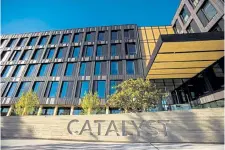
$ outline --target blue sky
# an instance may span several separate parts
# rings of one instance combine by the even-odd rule
[[[1,34],[7,34],[20,33],[53,30],[57,30],[64,29],[85,27],[102,26],[108,25],[129,24],[136,24],[139,26],[149,26],[166,25],[170,25],[173,17],[180,2],[180,0],[1,0],[2,13],[1,20]]]

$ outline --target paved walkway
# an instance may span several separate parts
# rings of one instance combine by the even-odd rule
[[[24,140],[16,139],[5,139],[1,140],[1,146],[2,150],[21,150],[19,149],[26,150],[65,150],[69,149],[82,150],[175,150],[223,150],[225,145],[221,144],[198,144],[186,143],[180,144],[176,143],[172,144],[162,143],[155,143],[152,145],[148,143],[109,143],[103,142],[105,143],[97,142],[81,142],[69,141],[47,140],[30,140],[22,139]]]

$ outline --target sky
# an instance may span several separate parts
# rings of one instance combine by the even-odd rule
[[[170,25],[173,18],[180,2],[180,0],[1,0],[1,34],[12,34],[44,31],[77,28],[100,26],[114,25],[129,24],[136,24],[139,26],[147,26]]]

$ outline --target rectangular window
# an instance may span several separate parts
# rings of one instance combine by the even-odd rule
[[[111,61],[110,72],[111,75],[118,75],[119,73],[118,61]]]
[[[2,62],[6,61],[10,53],[10,51],[3,51],[1,54],[1,58],[0,58]]]
[[[18,60],[21,53],[21,51],[14,51],[12,55],[12,57],[11,61],[17,61]]]
[[[134,61],[126,61],[126,71],[128,75],[133,75],[135,73],[134,70]]]
[[[17,82],[10,82],[12,83],[8,83],[9,87],[8,91],[7,92],[6,97],[12,97],[14,92],[16,88]]]
[[[190,16],[190,13],[187,7],[186,8],[185,4],[180,14],[181,20],[182,18],[183,23],[186,23],[188,20]]]
[[[94,74],[97,75],[101,75],[101,62],[96,62],[95,65],[95,70]]]
[[[80,51],[80,47],[71,47],[71,50],[69,56],[71,58],[78,58],[79,56]]]
[[[38,75],[39,76],[46,76],[48,69],[49,64],[42,64],[39,70]]]
[[[43,81],[35,81],[32,89],[34,93],[35,92],[39,97],[40,93],[40,92],[44,83]]]
[[[34,60],[39,60],[41,56],[43,49],[36,49],[34,52],[34,53],[31,59]]]
[[[73,84],[73,82],[63,81],[62,84],[60,94],[60,98],[70,98],[71,96]]]
[[[70,108],[66,108],[62,107],[64,108],[59,108],[57,114],[58,115],[70,115]]]
[[[27,42],[28,38],[21,38],[18,43],[17,46],[25,46],[26,42]]]
[[[103,46],[102,45],[98,45],[97,47],[96,56],[100,56],[98,57],[103,56]]]
[[[73,112],[73,115],[80,115],[82,111],[82,109],[80,108],[75,108]]]
[[[66,70],[64,76],[73,76],[76,69],[76,63],[67,63]]]
[[[30,54],[32,50],[24,50],[24,51],[20,59],[21,60],[28,60],[30,56]]]
[[[79,38],[79,33],[75,33],[74,36],[73,41],[74,43],[78,43],[80,41]]]
[[[86,70],[86,63],[84,62],[82,62],[80,68],[79,76],[85,76]]]
[[[83,57],[91,57],[93,53],[93,46],[85,46],[84,48]]]
[[[61,47],[60,49],[59,47],[57,54],[56,53],[56,58],[59,58],[60,59],[64,58],[66,53],[66,48],[68,47]]]
[[[54,55],[55,49],[53,48],[49,49],[48,49],[46,53],[47,53],[47,59],[52,59]]]
[[[49,82],[48,83],[48,84],[45,95],[47,95],[47,97],[51,98],[55,98],[57,94],[58,86],[58,81],[51,81]]]
[[[15,44],[17,40],[15,39],[10,39],[10,40],[6,47],[13,47]]]
[[[50,44],[57,44],[58,43],[59,35],[52,35],[50,42]]]
[[[28,45],[29,46],[35,46],[35,45],[37,41],[37,37],[31,37],[29,42]]]
[[[31,82],[21,82],[21,83],[17,92],[16,97],[21,97],[24,92],[25,94],[28,90]]]
[[[1,77],[5,78],[3,77],[8,77],[12,69],[12,66],[10,64],[9,66],[5,66],[4,70],[2,71],[1,76]]]
[[[13,73],[12,77],[21,77],[23,70],[25,66],[26,65],[17,65],[16,68]]]
[[[79,93],[80,97],[81,98],[82,98],[88,93],[89,89],[89,81],[81,81],[81,85],[80,94]]]
[[[197,6],[200,0],[190,0],[190,2],[194,8]]]
[[[42,110],[42,115],[53,115],[54,113],[54,108],[48,107],[44,107]]]
[[[213,17],[217,14],[217,11],[213,5],[208,1],[203,5],[202,10],[209,22],[210,21],[214,18]]]
[[[98,41],[104,41],[105,37],[105,32],[104,31],[100,31],[98,34]]]
[[[110,95],[113,95],[116,91],[116,86],[120,84],[121,82],[122,81],[115,80],[111,80],[110,83]]]
[[[0,48],[4,47],[7,41],[7,39],[1,39],[0,47],[2,47]]]
[[[42,36],[38,44],[39,45],[46,45],[48,38],[48,36]]]
[[[29,77],[33,75],[34,75],[35,70],[35,66],[37,65],[32,64],[30,65],[29,65],[27,70],[25,74],[25,77]]]
[[[85,41],[87,42],[91,42],[92,40],[92,36],[91,32],[87,32],[86,34]]]
[[[67,34],[63,35],[61,42],[62,43],[69,43],[70,42],[70,38],[71,34]]]
[[[125,47],[126,45],[125,49],[126,47],[126,55],[135,55],[136,53],[135,43],[126,43]]]
[[[94,81],[94,92],[97,92],[99,97],[100,98],[104,99],[106,96],[106,89],[105,91],[106,87],[106,81]]]
[[[112,56],[118,56],[121,48],[121,44],[112,44],[111,47],[111,53],[110,51],[111,55]]]
[[[181,26],[177,20],[175,23],[175,26],[173,28],[176,34],[177,33],[178,34],[182,34],[183,32],[182,28],[181,27]]]
[[[61,72],[62,67],[62,63],[55,63],[53,66],[51,73],[51,76],[60,76],[62,71]]]
[[[111,40],[120,40],[120,32],[118,30],[115,30],[111,31]]]
[[[134,30],[132,29],[127,29],[125,30],[124,31],[124,38],[127,39],[134,39]]]

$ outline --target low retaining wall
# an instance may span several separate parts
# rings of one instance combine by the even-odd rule
[[[224,143],[224,108],[216,108],[214,109],[206,109],[186,111],[168,112],[164,112],[128,114],[91,115],[89,116],[86,115],[74,116],[31,116],[17,117],[13,116],[1,118],[2,138],[29,138],[54,139],[92,141],[133,142],[155,142],[159,143],[163,142],[176,143],[182,142],[203,143]]]

